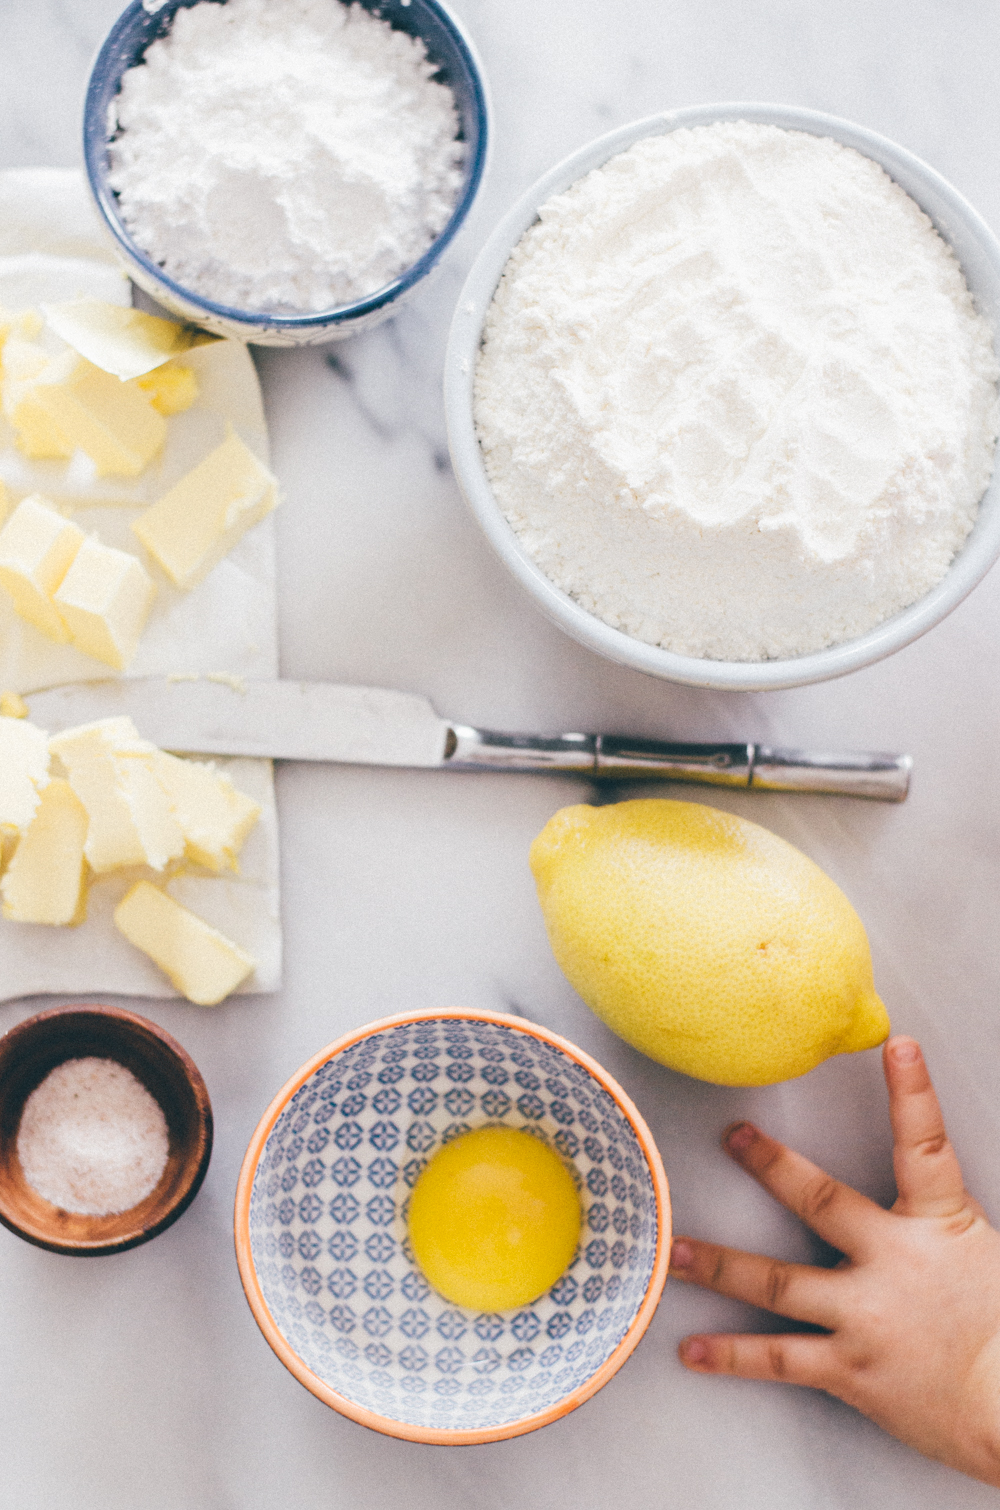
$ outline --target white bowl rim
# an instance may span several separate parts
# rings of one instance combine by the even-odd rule
[[[451,458],[462,492],[493,548],[547,617],[588,648],[624,666],[689,686],[736,691],[778,690],[833,679],[872,664],[906,646],[942,620],[980,582],[1000,554],[1000,478],[995,470],[972,531],[941,581],[915,603],[855,639],[798,657],[758,662],[727,662],[686,656],[643,642],[601,621],[554,584],[529,556],[496,502],[488,480],[473,421],[472,387],[485,316],[512,250],[537,217],[539,206],[642,138],[721,121],[745,120],[833,138],[879,163],[920,204],[950,246],[952,240],[912,189],[914,179],[926,188],[980,246],[995,278],[1000,301],[1000,242],[972,206],[937,171],[904,148],[866,128],[839,117],[795,106],[757,102],[731,102],[679,108],[634,121],[607,133],[567,156],[538,179],[504,216],[480,252],[459,295],[449,335],[444,370],[445,409]]]
[[[315,1396],[345,1416],[382,1433],[407,1440],[442,1445],[472,1445],[501,1440],[528,1433],[566,1415],[593,1396],[623,1366],[647,1330],[658,1305],[668,1272],[672,1233],[672,1213],[668,1181],[655,1139],[637,1107],[621,1086],[592,1056],[564,1037],[523,1017],[487,1009],[447,1007],[410,1009],[360,1026],[323,1048],[298,1069],[273,1098],[254,1130],[240,1169],[234,1207],[234,1231],[237,1263],[247,1302],[266,1341],[293,1376]],[[348,1398],[317,1376],[291,1346],[272,1317],[256,1272],[249,1227],[251,1198],[259,1161],[276,1123],[292,1097],[321,1066],[359,1041],[400,1025],[443,1020],[482,1021],[518,1030],[555,1047],[586,1070],[610,1096],[631,1126],[646,1161],[656,1200],[656,1245],[653,1265],[643,1298],[621,1342],[587,1380],[548,1408],[498,1426],[469,1429],[421,1426],[386,1417]]]

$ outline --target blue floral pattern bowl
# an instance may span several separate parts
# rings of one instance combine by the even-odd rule
[[[322,1051],[285,1086],[264,1116],[247,1151],[236,1198],[236,1239],[241,1278],[257,1322],[279,1357],[314,1394],[348,1416],[392,1435],[436,1443],[484,1442],[533,1430],[582,1403],[616,1372],[636,1345],[653,1314],[666,1276],[670,1237],[669,1191],[658,1152],[637,1110],[609,1075],[582,1051],[541,1027],[499,1014],[451,1009],[403,1014],[369,1026]],[[411,1256],[406,1221],[410,1190],[435,1149],[467,1130],[490,1123],[520,1128],[552,1146],[572,1168],[584,1209],[581,1242],[568,1269],[545,1295],[516,1311],[483,1315],[457,1308],[430,1289]]]

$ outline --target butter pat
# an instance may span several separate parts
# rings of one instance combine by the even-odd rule
[[[141,377],[194,346],[209,343],[219,339],[190,326],[96,299],[85,298],[42,306],[49,327],[91,363],[123,381]]]
[[[137,476],[160,450],[166,436],[166,422],[140,391],[91,363],[72,349],[49,361],[34,379],[17,385],[6,411],[17,433],[18,445],[28,456],[70,455],[77,447],[92,459],[98,475]]]
[[[252,526],[265,517],[277,504],[277,481],[234,432],[130,526],[175,586],[186,590],[198,584]]]
[[[89,537],[84,539],[54,597],[54,603],[77,649],[123,671],[133,659],[156,592],[155,584],[137,557]]]
[[[85,539],[83,532],[71,522],[65,519],[39,495],[32,495],[21,502],[0,532],[0,584],[9,594],[19,615],[34,625],[56,643],[65,643],[70,637],[69,631],[53,601],[53,595],[64,579]]]
[[[132,720],[119,716],[70,729],[48,741],[50,752],[64,763],[72,789],[87,811],[89,826],[85,855],[94,873],[103,874],[118,867],[145,864],[158,871],[184,853],[184,836],[172,813],[169,798],[152,770],[155,747],[140,739]]]
[[[186,859],[216,872],[226,869],[236,870],[238,853],[261,813],[260,806],[236,788],[210,764],[181,759],[158,750],[153,758],[154,773],[170,799],[174,816],[184,834]]]
[[[35,816],[42,791],[48,783],[50,762],[47,732],[21,719],[14,717],[0,717],[0,829],[21,832],[28,828]]]
[[[32,403],[33,386],[51,360],[50,354],[39,344],[12,335],[3,346],[2,381],[0,385],[0,398],[4,414],[17,431],[17,443],[20,450],[31,459],[66,459],[72,456],[72,444],[48,412]]]
[[[139,881],[126,895],[113,913],[115,924],[130,942],[149,956],[164,972],[178,991],[195,1004],[208,1006],[219,1003],[248,977],[256,967],[256,960],[150,882]]]
[[[191,406],[198,394],[198,384],[194,371],[189,367],[172,363],[156,369],[147,375],[136,380],[136,386],[159,413],[168,416],[183,412]]]
[[[4,717],[16,719],[27,719],[29,711],[27,704],[21,696],[15,692],[7,691],[0,693],[0,717]]]
[[[42,791],[36,813],[20,840],[0,883],[3,917],[13,921],[61,926],[82,922],[85,912],[84,855],[88,826],[87,813],[67,781],[54,778]]]

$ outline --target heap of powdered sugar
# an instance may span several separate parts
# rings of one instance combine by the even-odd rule
[[[359,300],[394,280],[426,251],[451,217],[461,188],[464,153],[452,91],[439,80],[421,42],[360,7],[335,0],[205,0],[176,12],[169,34],[148,46],[141,63],[125,71],[115,109],[110,178],[126,226],[137,244],[177,283],[213,301],[248,311],[288,313],[321,311]]]
[[[168,1158],[168,1130],[162,1107],[128,1068],[113,1060],[89,1057],[69,1060],[55,1067],[26,1099],[18,1130],[17,1153],[27,1183],[40,1195],[67,1212],[104,1216],[132,1209],[157,1186]]]
[[[795,656],[856,637],[924,595],[940,580],[969,532],[991,473],[997,429],[997,368],[988,323],[976,310],[955,256],[914,201],[873,161],[829,139],[737,121],[647,137],[548,202],[512,254],[487,317],[475,386],[475,418],[493,493],[526,548],[550,579],[605,622],[641,640],[692,656],[741,661]]]

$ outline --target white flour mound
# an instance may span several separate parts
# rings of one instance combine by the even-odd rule
[[[856,637],[922,596],[940,580],[969,532],[991,473],[998,424],[997,367],[988,323],[976,311],[956,258],[918,206],[875,162],[830,140],[766,125],[719,123],[644,139],[548,202],[512,254],[488,314],[475,385],[475,419],[493,493],[525,547],[549,578],[597,617],[638,639],[690,656],[739,661],[797,656]]]
[[[333,0],[229,0],[178,10],[168,35],[150,45],[141,63],[125,72],[116,106],[118,134],[110,143],[111,178],[125,223],[138,245],[178,283],[212,300],[244,310],[292,313],[323,310],[361,299],[392,281],[423,254],[446,225],[460,193],[464,152],[452,91],[436,79],[422,42],[362,9]]]

